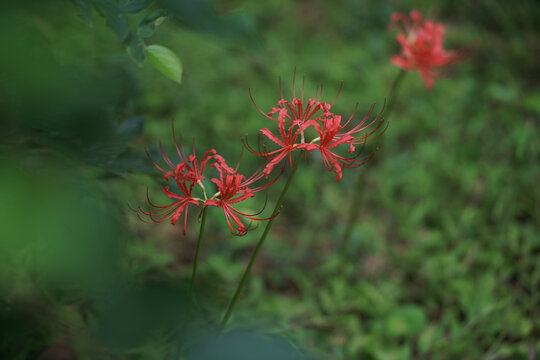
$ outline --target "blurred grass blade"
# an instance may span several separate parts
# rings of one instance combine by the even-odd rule
[[[182,79],[182,75],[183,69],[181,61],[171,50],[166,47],[159,45],[151,45],[146,48],[146,54],[152,65],[159,71],[167,77],[172,80],[180,84]]]

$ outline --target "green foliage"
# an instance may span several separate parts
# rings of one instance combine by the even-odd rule
[[[249,42],[253,43],[252,29],[245,16],[239,14],[229,17],[220,16],[215,11],[211,0],[193,2],[189,1],[174,1],[162,0],[158,1],[159,9],[152,6],[153,0],[74,0],[79,9],[81,17],[87,21],[90,21],[93,6],[104,17],[109,28],[115,32],[118,38],[124,45],[129,56],[138,64],[143,64],[147,55],[152,65],[168,78],[181,84],[182,70],[182,63],[172,50],[160,45],[151,45],[147,47],[143,38],[150,38],[154,33],[155,29],[167,19],[169,13],[186,25],[197,30],[210,32],[223,37],[235,39],[243,38]],[[139,22],[135,30],[131,30],[127,15],[136,15],[152,7],[154,11],[148,13]]]
[[[223,38],[227,38],[232,40],[236,43],[241,42],[246,42],[252,45],[255,41],[253,35],[253,27],[250,23],[249,19],[243,12],[236,12],[227,16],[216,13],[214,0],[202,0],[194,2],[189,0],[157,0],[158,4],[169,11],[174,17],[187,26],[193,29],[210,33]]]
[[[149,37],[153,35],[154,30],[166,20],[167,14],[164,10],[157,10],[147,15],[140,21],[138,25],[137,30],[141,37]]]
[[[142,64],[146,58],[145,49],[146,49],[146,45],[141,36],[133,32],[130,32],[125,42],[127,52],[133,60],[137,63]]]
[[[115,32],[119,39],[125,46],[128,54],[137,64],[142,64],[148,55],[152,64],[167,77],[180,84],[182,71],[181,62],[171,50],[162,46],[156,45],[147,46],[142,38],[148,38],[152,36],[155,29],[165,21],[167,17],[167,12],[163,9],[155,10],[142,18],[137,26],[136,30],[130,30],[130,26],[126,15],[130,15],[137,14],[145,10],[152,4],[153,0],[122,0],[117,2],[110,0],[76,0],[76,4],[79,6],[83,19],[89,21],[93,5],[97,9],[100,14],[105,17],[108,26]]]
[[[276,336],[265,336],[258,334],[256,330],[251,329],[247,330],[230,332],[224,335],[213,337],[209,337],[204,343],[190,351],[188,357],[201,360],[210,360],[218,358],[225,360],[248,360],[252,359],[269,360],[277,359],[290,360],[302,360],[308,358],[291,345]]]
[[[121,12],[128,14],[135,14],[147,8],[154,0],[119,0],[117,4]]]
[[[406,336],[415,335],[421,332],[421,331],[425,326],[427,319],[425,312],[422,308],[416,306],[404,305],[394,310],[385,321],[384,327],[387,334],[391,336]]]
[[[127,17],[123,13],[122,9],[118,7],[116,3],[109,0],[92,0],[94,4],[100,13],[105,17],[107,21],[107,25],[115,32],[120,40],[124,41],[128,35],[129,31],[129,27]]]
[[[212,358],[257,359],[260,351],[276,358],[367,359],[525,359],[540,352],[540,265],[540,234],[538,214],[540,81],[537,60],[531,53],[540,42],[538,3],[531,0],[510,6],[496,2],[363,1],[323,2],[171,1],[76,1],[78,11],[64,2],[11,2],[0,11],[0,42],[10,45],[0,58],[0,158],[3,164],[0,179],[0,350],[3,358],[35,359],[66,347],[80,359],[145,359]],[[228,334],[216,338],[213,319],[220,319],[262,230],[261,226],[242,238],[231,238],[218,211],[209,211],[194,304],[183,286],[189,278],[197,234],[197,209],[188,216],[188,235],[183,237],[179,226],[140,223],[130,207],[145,206],[147,190],[153,203],[167,204],[143,148],[158,162],[160,141],[172,153],[171,118],[187,149],[194,143],[199,154],[213,147],[233,165],[240,156],[240,137],[247,133],[255,146],[259,129],[270,125],[249,100],[248,87],[262,111],[269,111],[280,98],[278,80],[281,76],[284,97],[291,97],[293,69],[297,68],[297,86],[305,73],[305,97],[314,95],[317,84],[324,83],[323,98],[332,102],[342,79],[345,85],[335,104],[335,112],[348,116],[359,101],[355,122],[363,117],[373,100],[380,107],[398,71],[387,62],[397,50],[394,34],[386,29],[392,11],[408,12],[413,7],[446,24],[446,48],[466,48],[464,61],[446,70],[429,93],[416,73],[406,73],[375,161],[357,170],[344,171],[344,179],[337,184],[317,155],[310,154],[299,171],[234,313]],[[145,54],[148,38],[181,54],[187,74],[181,87],[157,74]],[[341,257],[341,241],[354,188],[364,189],[346,260]],[[261,165],[258,160],[244,152],[240,169],[248,173]],[[268,192],[267,215],[284,183],[281,178]],[[263,195],[245,205],[249,213],[264,207]]]
[[[159,71],[167,77],[172,80],[180,84],[182,80],[182,64],[179,58],[169,49],[163,46],[159,45],[150,45],[146,47],[146,53],[152,65]]]

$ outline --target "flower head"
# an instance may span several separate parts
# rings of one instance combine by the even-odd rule
[[[175,145],[177,153],[180,159],[179,163],[175,165],[166,154],[162,146],[160,145],[162,157],[165,162],[172,170],[166,172],[163,168],[156,164],[147,151],[147,154],[150,160],[159,171],[163,173],[166,182],[173,178],[179,191],[171,191],[170,185],[166,185],[163,189],[164,194],[174,202],[163,206],[152,203],[147,193],[148,204],[154,209],[146,211],[139,209],[138,214],[148,216],[151,221],[142,220],[146,222],[163,222],[171,219],[171,225],[175,225],[180,217],[184,214],[184,221],[183,234],[186,235],[188,210],[190,204],[194,205],[198,207],[201,199],[192,196],[193,189],[196,184],[202,185],[202,173],[208,161],[214,157],[217,156],[215,150],[207,152],[200,163],[197,160],[195,153],[186,156],[183,146],[179,148],[175,138]]]
[[[168,156],[160,144],[160,149],[163,160],[169,169],[165,169],[154,161],[147,150],[148,157],[152,163],[163,175],[164,180],[173,184],[164,186],[163,192],[172,202],[163,206],[154,204],[147,195],[148,202],[152,209],[147,211],[141,209],[137,210],[138,215],[144,215],[150,220],[140,219],[146,222],[162,222],[170,220],[172,225],[176,224],[179,218],[183,215],[183,233],[186,235],[188,210],[190,205],[198,207],[201,203],[205,206],[214,206],[222,208],[232,235],[243,235],[251,229],[244,226],[239,216],[243,216],[253,220],[267,220],[260,218],[255,218],[256,214],[245,214],[235,209],[232,205],[252,197],[257,192],[265,189],[276,181],[277,177],[272,181],[257,187],[251,186],[264,176],[260,170],[249,178],[237,173],[237,169],[233,169],[228,166],[224,158],[218,154],[215,149],[208,150],[201,159],[197,157],[194,148],[192,154],[186,154],[182,143],[178,144],[173,129],[174,142],[178,161],[174,161]],[[217,172],[218,177],[209,180],[216,184],[218,191],[211,197],[207,197],[207,190],[202,182],[207,174],[209,167],[212,172]],[[197,191],[199,195],[192,195]],[[175,187],[174,191],[171,186]]]
[[[279,84],[280,89],[281,99],[277,102],[277,106],[272,108],[269,113],[263,112],[256,104],[250,92],[251,99],[261,114],[272,121],[277,122],[279,135],[275,135],[272,131],[267,128],[260,129],[260,132],[279,147],[277,150],[269,151],[257,151],[250,147],[246,138],[245,141],[246,148],[253,154],[263,157],[268,162],[263,172],[265,176],[269,175],[275,165],[288,156],[290,165],[292,166],[292,152],[306,147],[305,138],[305,130],[319,121],[323,121],[333,114],[329,111],[333,104],[322,102],[316,97],[305,102],[304,95],[304,86],[302,86],[301,98],[296,97],[295,82],[293,77],[293,97],[291,101],[285,100],[281,88],[281,79]]]
[[[148,152],[147,150],[146,153],[152,163],[164,176],[167,181],[172,177],[178,182],[187,183],[192,187],[197,183],[204,179],[203,173],[207,164],[211,160],[217,161],[227,167],[223,157],[217,154],[216,150],[212,149],[206,152],[200,162],[197,159],[194,146],[192,154],[186,155],[182,142],[180,142],[180,148],[177,141],[173,125],[172,131],[176,152],[180,161],[175,165],[169,158],[164,150],[162,144],[160,144],[160,149],[163,160],[171,168],[167,172],[154,162]]]
[[[391,26],[399,28],[399,23],[401,23],[404,30],[396,35],[396,40],[401,46],[401,53],[390,58],[391,63],[405,70],[409,71],[418,70],[428,90],[432,89],[434,85],[434,80],[439,76],[435,68],[447,66],[457,61],[459,56],[454,52],[446,51],[443,47],[443,41],[445,29],[442,24],[426,20],[422,20],[422,16],[420,12],[412,10],[409,17],[401,13],[393,13],[391,19]]]
[[[244,142],[246,147],[251,153],[265,158],[267,162],[263,174],[267,177],[275,166],[288,156],[290,165],[292,166],[292,152],[299,150],[304,150],[308,152],[319,150],[327,169],[336,173],[336,181],[342,179],[342,167],[356,167],[364,164],[373,156],[370,155],[361,159],[357,159],[360,153],[347,157],[339,155],[335,152],[336,148],[341,145],[347,145],[349,153],[354,153],[357,145],[363,145],[376,139],[384,132],[382,112],[371,121],[369,119],[373,111],[373,105],[368,113],[360,123],[347,129],[353,118],[356,108],[345,123],[341,123],[342,117],[330,111],[339,95],[341,86],[333,103],[321,102],[322,90],[317,92],[314,98],[310,98],[305,102],[303,85],[300,99],[296,95],[293,77],[293,97],[291,101],[285,100],[280,86],[281,97],[276,106],[268,113],[263,112],[252,100],[259,111],[267,118],[277,123],[279,136],[267,128],[260,129],[260,133],[266,137],[277,146],[277,149],[268,151],[253,149],[245,138]],[[306,140],[306,131],[313,127],[320,136],[310,140]]]
[[[366,143],[373,141],[383,134],[386,128],[382,128],[384,121],[381,115],[384,109],[384,104],[379,114],[373,120],[369,121],[374,109],[373,104],[363,120],[349,130],[344,130],[353,118],[353,115],[343,124],[341,124],[341,116],[337,115],[329,118],[321,124],[315,122],[314,126],[319,135],[319,141],[308,145],[306,149],[310,151],[315,149],[320,151],[324,163],[327,170],[332,171],[336,174],[336,182],[342,179],[342,168],[354,168],[365,164],[373,157],[373,153],[363,157],[359,158]],[[348,145],[348,152],[352,154],[356,152],[356,146],[361,145],[361,150],[356,155],[349,157],[340,156],[333,150],[341,145]]]
[[[222,209],[226,219],[230,232],[234,235],[241,236],[251,229],[245,226],[242,222],[239,216],[242,216],[254,221],[267,220],[271,218],[257,218],[256,216],[260,214],[262,210],[254,214],[246,214],[234,208],[233,205],[243,201],[249,198],[254,197],[255,193],[265,189],[274,183],[277,179],[277,177],[270,182],[257,187],[249,187],[258,181],[264,176],[260,170],[254,173],[250,178],[246,178],[244,175],[237,173],[237,171],[216,162],[211,165],[219,172],[219,178],[213,178],[211,181],[217,185],[218,191],[212,198],[205,201],[204,206],[215,206]]]

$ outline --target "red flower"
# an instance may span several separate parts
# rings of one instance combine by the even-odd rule
[[[398,23],[401,22],[405,31],[396,35],[396,39],[401,45],[401,54],[392,56],[390,59],[391,63],[407,71],[418,70],[428,90],[432,89],[434,85],[434,80],[439,76],[434,68],[447,66],[457,61],[458,57],[454,52],[447,51],[443,48],[444,26],[440,23],[436,23],[429,21],[423,21],[421,13],[413,9],[410,14],[410,19],[405,15],[397,12],[392,14],[391,21],[391,26],[399,27]]]
[[[184,223],[183,234],[186,235],[188,209],[190,204],[198,206],[203,199],[191,196],[195,185],[199,186],[206,198],[205,190],[202,181],[204,178],[203,173],[209,161],[212,160],[227,167],[224,159],[213,149],[205,153],[200,163],[195,154],[195,148],[192,154],[186,155],[183,145],[178,146],[173,125],[172,130],[176,152],[180,161],[175,165],[167,155],[163,147],[160,143],[160,149],[162,157],[164,161],[171,170],[167,171],[154,162],[147,150],[147,155],[152,163],[159,171],[163,173],[165,180],[168,181],[173,177],[178,189],[178,193],[171,190],[169,185],[165,186],[163,190],[164,194],[175,201],[162,207],[151,202],[147,193],[147,198],[150,206],[155,209],[146,211],[140,209],[136,212],[149,217],[150,221],[141,220],[147,222],[163,222],[170,219],[172,225],[175,225],[182,214],[184,215]]]
[[[227,167],[226,163],[222,156],[218,155],[215,149],[206,152],[199,165],[195,153],[195,149],[193,146],[193,153],[186,157],[182,142],[181,142],[179,148],[173,125],[172,131],[176,152],[180,160],[178,164],[174,165],[165,152],[162,145],[160,143],[160,150],[164,161],[171,169],[170,171],[166,171],[154,162],[148,152],[146,151],[147,155],[154,166],[163,173],[166,180],[168,181],[171,176],[175,178],[176,181],[185,184],[189,181],[191,190],[195,184],[200,182],[204,178],[203,173],[207,164],[210,160],[214,160]]]
[[[277,179],[258,187],[250,188],[251,185],[262,178],[263,174],[259,171],[247,179],[228,166],[222,156],[218,155],[214,149],[206,152],[199,162],[193,148],[193,153],[187,156],[181,143],[178,147],[173,127],[173,134],[176,152],[180,161],[176,164],[167,156],[162,146],[160,145],[161,154],[164,161],[171,170],[166,170],[154,162],[147,151],[147,154],[154,166],[163,174],[166,181],[174,181],[179,191],[172,191],[170,186],[166,185],[163,189],[164,194],[174,202],[163,206],[153,204],[147,195],[149,204],[153,209],[146,211],[139,209],[136,213],[149,217],[151,221],[141,220],[145,222],[162,222],[170,220],[172,225],[175,225],[180,217],[184,215],[184,224],[183,233],[186,235],[188,210],[190,205],[199,206],[201,202],[206,206],[216,206],[222,208],[232,235],[244,235],[249,229],[244,226],[239,216],[243,216],[253,220],[267,220],[260,218],[255,218],[256,214],[245,214],[235,209],[232,205],[254,196],[255,193],[264,189],[273,184]],[[219,177],[210,179],[218,186],[218,192],[209,199],[202,181],[205,177],[204,173],[208,166],[217,170]],[[196,184],[201,196],[197,197],[192,195]]]
[[[186,236],[188,208],[190,204],[198,206],[201,199],[192,196],[192,192],[195,184],[202,186],[203,172],[209,160],[215,158],[222,159],[214,149],[206,152],[200,164],[198,162],[194,152],[187,157],[182,145],[179,149],[174,132],[173,126],[173,135],[176,151],[180,160],[178,164],[174,165],[165,152],[161,143],[160,148],[163,160],[172,170],[166,171],[154,162],[147,150],[147,155],[152,163],[158,170],[164,174],[164,178],[168,181],[173,177],[180,193],[171,192],[169,185],[165,186],[163,191],[166,196],[174,200],[171,204],[163,206],[156,205],[152,203],[147,194],[147,198],[150,206],[155,209],[146,211],[140,209],[136,212],[149,217],[151,221],[140,220],[147,222],[163,222],[170,219],[172,226],[176,224],[178,219],[184,214],[184,223],[183,234]]]
[[[267,162],[268,162],[262,173],[266,176],[269,175],[273,168],[277,164],[289,154],[289,162],[292,167],[292,160],[291,153],[302,145],[296,143],[301,132],[301,127],[297,126],[296,131],[289,120],[288,132],[285,128],[287,113],[287,109],[280,109],[278,117],[278,128],[281,139],[276,136],[268,128],[261,129],[260,132],[280,147],[278,150],[266,152],[257,151],[250,147],[245,137],[244,143],[247,149],[253,154],[264,157]],[[272,120],[275,120],[269,116]]]
[[[242,222],[239,215],[255,221],[267,220],[271,218],[259,218],[255,217],[263,211],[253,214],[249,214],[243,213],[231,206],[252,197],[255,193],[265,189],[274,183],[278,177],[271,181],[263,185],[252,188],[248,187],[263,178],[263,173],[259,171],[255,172],[251,177],[246,179],[244,175],[238,174],[237,171],[217,162],[210,165],[219,172],[219,179],[213,178],[211,181],[217,185],[218,191],[212,198],[205,201],[204,206],[214,206],[222,208],[224,214],[230,231],[233,235],[242,236],[253,228],[247,228]]]
[[[276,122],[278,126],[279,137],[267,128],[261,129],[261,133],[278,146],[278,150],[268,151],[256,150],[249,146],[246,138],[244,142],[245,146],[251,153],[265,158],[268,162],[263,172],[266,177],[278,163],[288,155],[290,164],[292,167],[292,152],[299,149],[303,149],[309,152],[319,150],[327,169],[337,174],[336,182],[342,178],[342,167],[357,167],[366,163],[373,156],[371,155],[357,160],[358,154],[348,158],[336,154],[333,149],[343,144],[348,144],[350,153],[355,152],[355,145],[363,145],[378,138],[384,132],[385,128],[380,130],[384,120],[381,116],[382,112],[373,120],[368,123],[369,118],[373,110],[373,106],[365,117],[360,123],[349,130],[343,130],[351,121],[357,108],[345,124],[341,125],[341,116],[330,112],[341,90],[341,86],[336,97],[332,104],[320,101],[321,94],[317,91],[316,97],[304,102],[304,91],[303,86],[301,98],[297,98],[294,89],[294,78],[293,81],[293,98],[290,102],[284,99],[280,87],[281,97],[276,106],[266,115],[252,100],[259,111],[267,118]],[[320,136],[308,142],[305,138],[305,132],[310,127],[314,127]],[[373,130],[360,134],[376,123],[378,123]],[[274,114],[279,114],[276,120]]]
[[[192,197],[190,191],[186,192],[186,187],[180,187],[181,195],[170,191],[170,187],[166,185],[163,190],[166,196],[174,200],[171,204],[163,206],[155,205],[146,194],[150,206],[156,209],[145,211],[140,209],[136,212],[140,215],[141,214],[149,217],[151,221],[147,221],[141,218],[142,222],[150,223],[157,222],[157,223],[166,221],[170,219],[172,226],[176,224],[178,219],[184,214],[184,221],[183,234],[186,235],[188,208],[190,204],[195,204],[198,208],[200,199]]]
[[[354,168],[365,164],[373,157],[373,153],[360,159],[356,158],[361,154],[365,144],[375,140],[383,134],[386,128],[380,130],[385,120],[381,116],[385,106],[383,105],[381,111],[372,121],[368,123],[370,117],[375,106],[373,104],[370,109],[362,121],[351,129],[347,131],[342,131],[352,119],[354,113],[345,124],[341,125],[341,116],[337,115],[328,118],[322,124],[322,129],[319,123],[313,124],[319,135],[319,144],[316,143],[308,144],[305,150],[312,151],[316,149],[320,151],[324,163],[327,170],[337,173],[336,182],[342,179],[342,168]],[[362,149],[354,156],[348,158],[339,155],[331,150],[343,144],[349,144],[348,153],[354,153],[357,145],[362,145]],[[375,125],[376,124],[374,128],[363,134],[359,134]]]

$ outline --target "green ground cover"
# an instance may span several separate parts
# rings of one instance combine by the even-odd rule
[[[5,53],[0,63],[0,99],[2,170],[0,196],[4,201],[1,231],[2,350],[8,358],[36,359],[54,344],[64,343],[83,359],[170,359],[170,338],[160,330],[163,324],[184,322],[185,294],[174,286],[189,280],[198,231],[197,210],[190,214],[187,237],[169,224],[143,224],[130,208],[146,204],[146,188],[158,203],[161,186],[143,152],[146,146],[156,157],[159,141],[172,150],[171,120],[188,147],[194,139],[199,152],[213,147],[233,164],[240,155],[245,133],[256,144],[258,129],[270,126],[250,101],[249,88],[258,106],[268,111],[279,99],[279,77],[285,93],[291,95],[293,71],[305,76],[306,95],[314,95],[317,84],[324,84],[324,95],[331,103],[343,79],[344,83],[334,111],[349,115],[358,101],[357,117],[361,119],[374,101],[379,112],[399,71],[387,59],[399,50],[388,25],[391,12],[417,9],[446,25],[446,48],[464,50],[464,61],[447,69],[429,93],[417,73],[406,73],[389,117],[389,128],[377,146],[376,160],[358,169],[346,169],[341,182],[325,170],[320,157],[312,153],[301,166],[231,321],[230,329],[254,328],[283,340],[268,348],[292,347],[320,359],[534,359],[540,357],[540,298],[539,165],[540,71],[536,54],[540,53],[540,7],[533,0],[512,5],[501,2],[357,1],[254,1],[226,0],[216,1],[214,18],[205,13],[162,23],[147,43],[168,46],[183,62],[182,84],[170,81],[147,62],[137,67],[103,17],[94,10],[90,23],[82,19],[75,3],[56,1],[46,5],[5,5],[0,34]],[[209,329],[221,317],[262,230],[262,226],[242,237],[232,237],[218,209],[211,209],[199,267],[200,322]],[[342,241],[355,188],[362,187],[361,205],[347,250],[342,252]],[[261,161],[244,151],[241,169],[256,170]],[[268,216],[285,179],[268,190]],[[242,209],[254,212],[265,204],[262,195]],[[247,347],[251,338],[240,331],[237,342]],[[142,15],[135,15],[128,19],[134,27]]]

